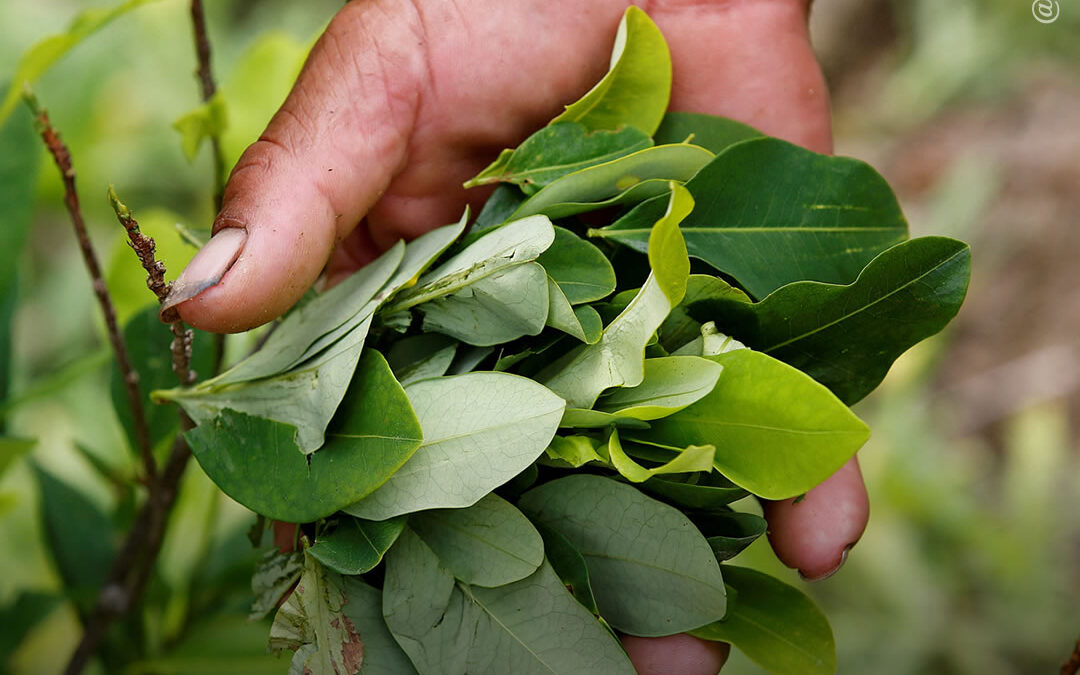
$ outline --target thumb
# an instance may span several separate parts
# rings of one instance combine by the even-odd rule
[[[422,41],[418,39],[415,18],[403,11],[389,11],[379,2],[351,3],[336,16],[313,49],[294,88],[261,137],[241,156],[226,186],[222,208],[214,225],[214,236],[177,279],[161,310],[164,319],[180,317],[197,328],[218,332],[239,332],[273,319],[291,307],[316,280],[337,242],[352,230],[383,193],[403,163],[425,71]]]

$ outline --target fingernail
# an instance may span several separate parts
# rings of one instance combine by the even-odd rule
[[[799,575],[804,581],[813,582],[821,581],[830,577],[838,571],[845,563],[848,557],[850,550],[854,547],[854,543],[846,546],[841,553],[839,562],[831,569],[823,573],[816,575],[808,575],[799,569]]]
[[[170,323],[179,319],[175,307],[217,284],[236,261],[243,249],[247,239],[247,231],[241,228],[231,227],[218,231],[194,257],[173,283],[169,294],[161,305],[160,312],[161,320]]]

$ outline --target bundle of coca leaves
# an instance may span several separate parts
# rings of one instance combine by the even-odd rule
[[[672,69],[664,38],[646,15],[632,7],[620,26],[610,71],[589,93],[466,185],[499,184],[481,212],[395,247],[339,285],[290,312],[256,353],[224,373],[189,389],[157,393],[180,404],[199,425],[186,436],[202,468],[232,498],[268,519],[302,524],[299,552],[267,554],[254,579],[256,617],[275,611],[270,648],[295,650],[290,673],[634,673],[615,633],[657,637],[683,632],[730,643],[776,673],[831,673],[835,668],[834,640],[826,618],[801,591],[738,563],[738,554],[766,530],[744,496],[783,500],[807,492],[852,458],[870,432],[849,408],[878,385],[898,355],[945,326],[963,301],[969,275],[969,248],[941,236],[909,239],[906,222],[886,181],[860,160],[816,154],[727,119],[667,112]]]

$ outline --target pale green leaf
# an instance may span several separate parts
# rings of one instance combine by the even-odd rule
[[[341,579],[341,587],[347,599],[343,612],[353,623],[363,642],[363,660],[360,675],[415,675],[416,671],[387,628],[382,615],[382,592],[364,583],[360,578],[346,576]]]
[[[560,428],[583,428],[581,429],[616,427],[631,429],[646,429],[650,426],[648,422],[631,417],[624,417],[609,413],[591,409],[567,408],[560,422]]]
[[[646,496],[631,486],[598,476],[576,474],[547,483],[526,493],[518,505],[531,519],[559,532],[580,552],[587,562],[593,592],[602,615],[614,628],[633,635],[648,636],[670,635],[692,629],[723,617],[725,612],[725,591],[720,569],[706,540],[680,511]]]
[[[568,402],[569,407],[590,409],[602,391],[611,387],[639,385],[644,377],[644,350],[672,308],[680,302],[689,274],[689,262],[680,238],[678,221],[694,205],[686,189],[673,184],[668,212],[655,224],[650,242],[649,256],[651,272],[645,284],[626,308],[606,328],[597,344],[578,346],[538,375],[538,379]]]
[[[541,214],[557,219],[614,205],[657,198],[668,193],[671,181],[681,182],[689,179],[713,159],[713,154],[703,148],[687,144],[675,144],[648,148],[606,163],[590,167],[562,177],[548,185],[520,205],[511,218],[519,218]]]
[[[454,359],[459,343],[448,336],[437,334],[422,334],[403,338],[394,342],[387,353],[387,360],[399,382],[405,385],[415,381],[445,375]]]
[[[611,413],[619,417],[631,417],[643,420],[654,420],[671,414],[686,407],[707,395],[721,376],[722,366],[712,361],[694,356],[673,356],[644,360],[644,378],[638,386],[613,389],[596,402],[596,410]]]
[[[260,557],[251,581],[251,586],[254,599],[249,616],[249,620],[260,620],[278,608],[279,604],[300,578],[303,568],[303,554],[299,552],[281,552],[276,547],[267,551]]]
[[[26,86],[32,84],[73,48],[115,19],[130,11],[155,0],[127,0],[111,7],[94,8],[85,10],[76,16],[65,32],[43,38],[34,44],[20,56],[11,82],[0,106],[0,126],[4,123],[18,102]]]
[[[294,591],[279,609],[270,630],[269,648],[278,652],[285,649],[297,650],[290,669],[302,673],[317,673],[329,675],[353,675],[360,670],[364,656],[364,642],[352,620],[342,612],[347,601],[340,576],[326,569],[310,555],[305,555],[303,573]]]
[[[591,307],[587,305],[572,307],[561,287],[551,277],[547,277],[548,306],[547,325],[564,332],[587,344],[594,344],[602,337],[603,326],[602,321],[598,313]]]
[[[497,588],[483,588],[454,582],[452,574],[440,565],[437,555],[417,536],[407,529],[388,555],[383,597],[383,612],[388,627],[421,675],[464,675],[468,673],[512,673],[516,675],[538,675],[594,673],[598,675],[633,675],[633,667],[613,636],[572,596],[547,563],[529,577]]]
[[[827,620],[815,603],[800,591],[763,573],[747,568],[724,565],[725,579],[735,593],[728,616],[723,620],[690,632],[700,638],[731,643],[769,672],[784,675],[795,673],[810,675],[833,675],[837,666],[834,638]]]
[[[458,376],[421,380],[405,388],[423,428],[424,445],[384,485],[366,498],[344,509],[350,514],[373,520],[381,520],[406,513],[435,508],[459,508],[469,506],[525,469],[544,451],[554,434],[565,405],[564,401],[544,387],[528,379],[506,373],[478,372]]]
[[[555,241],[537,259],[553,280],[557,282],[570,304],[577,305],[602,299],[614,291],[616,284],[615,272],[607,256],[596,246],[564,228],[555,226]]]
[[[194,160],[204,140],[214,138],[220,138],[227,128],[228,124],[227,110],[222,93],[219,89],[212,98],[179,118],[173,124],[173,128],[181,135],[181,147],[185,156],[189,162]]]
[[[549,306],[547,276],[542,266],[534,262],[527,262],[503,268],[490,275],[477,278],[451,293],[429,300],[417,307],[424,317],[424,331],[443,333],[471,345],[487,346],[505,343],[523,336],[540,334],[547,322]]]
[[[626,11],[618,28],[609,71],[592,89],[551,122],[576,121],[591,129],[617,129],[625,125],[634,126],[650,135],[657,129],[666,111],[670,94],[672,75],[671,57],[663,35],[650,18],[636,6],[630,6]]]
[[[493,494],[488,494],[471,507],[460,509],[439,509],[426,511],[413,515],[409,520],[409,525],[439,557],[441,564],[453,573],[455,577],[469,584],[487,587],[501,586],[524,578],[534,573],[544,560],[544,546],[539,534],[525,516],[508,502]]]

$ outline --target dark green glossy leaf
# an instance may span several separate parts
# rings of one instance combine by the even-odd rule
[[[720,154],[685,184],[697,203],[694,210],[681,224],[689,254],[732,276],[755,297],[762,298],[785,284],[804,280],[850,284],[874,256],[907,238],[907,226],[893,192],[881,176],[866,164],[850,158],[821,155],[775,138],[759,138],[736,143]],[[590,234],[610,238],[643,251],[652,223],[664,207],[662,199],[654,199],[640,205],[611,226]]]
[[[351,514],[374,521],[432,508],[460,508],[470,506],[500,485],[511,479],[537,459],[554,435],[565,405],[564,401],[544,387],[529,379],[504,373],[478,372],[458,376],[428,379],[413,383],[406,390],[423,428],[424,443],[414,456],[375,492],[344,509]]]
[[[450,337],[439,334],[421,334],[400,339],[392,344],[386,356],[396,378],[404,385],[411,382],[444,375],[451,366],[459,343]]]
[[[508,502],[493,494],[488,494],[471,507],[460,509],[439,509],[420,512],[409,519],[409,525],[439,557],[441,564],[452,572],[455,577],[469,584],[487,587],[501,586],[525,578],[537,570],[544,558],[544,546],[539,534],[527,518]]]
[[[755,514],[731,511],[715,510],[709,512],[690,515],[692,519],[709,543],[718,561],[723,562],[734,557],[766,532],[767,526],[766,520]]]
[[[654,141],[657,145],[687,142],[703,147],[718,155],[732,145],[741,141],[763,136],[761,132],[747,125],[728,118],[704,114],[670,111],[665,115],[661,124],[654,135]]]
[[[962,242],[940,237],[923,237],[900,244],[878,255],[851,285],[839,286],[805,281],[784,286],[755,305],[733,298],[701,298],[690,305],[689,312],[700,321],[711,320],[748,345],[790,364],[829,387],[841,400],[850,405],[861,399],[879,384],[896,358],[910,347],[941,330],[956,314],[964,298],[970,274],[970,249]]]
[[[546,562],[529,577],[504,586],[489,589],[456,582],[451,572],[440,565],[439,557],[414,533],[407,528],[388,554],[383,596],[383,614],[389,629],[421,675],[464,675],[468,673],[511,673],[518,675],[632,674],[635,670],[613,636],[572,596]]]
[[[307,551],[328,568],[345,575],[357,575],[366,573],[375,568],[381,561],[385,553],[396,540],[405,525],[404,519],[391,519],[384,521],[369,521],[343,515],[338,520],[337,526],[327,534],[321,534]]]
[[[667,502],[683,508],[707,510],[720,507],[747,496],[748,492],[730,481],[722,475],[716,472],[708,473],[701,472],[676,476],[657,476],[643,483],[641,487],[646,491]]]
[[[409,459],[420,445],[422,432],[408,399],[379,353],[370,350],[363,358],[348,393],[328,431],[325,447],[305,457],[295,443],[295,427],[227,409],[212,420],[187,433],[187,439],[200,465],[227,495],[256,512],[283,522],[310,522],[327,516],[378,488]]]
[[[566,108],[553,122],[576,121],[592,130],[617,129],[625,125],[633,126],[651,135],[660,123],[666,111],[671,89],[672,69],[670,54],[664,36],[646,13],[635,6],[629,6],[619,24],[609,70],[605,77],[580,99]]]
[[[795,673],[810,675],[832,675],[837,667],[834,638],[827,620],[812,600],[798,590],[767,575],[747,568],[723,565],[725,580],[735,592],[728,616],[723,620],[692,631],[692,635],[705,639],[731,643],[768,671],[780,675]]]
[[[572,122],[558,122],[542,128],[527,139],[514,150],[504,150],[494,163],[465,184],[465,188],[502,181],[517,184],[530,193],[569,173],[615,159],[653,145],[648,134],[634,127],[625,126],[616,130],[599,130],[590,132],[584,125]]]
[[[65,588],[82,614],[88,612],[92,606],[96,595],[105,582],[115,554],[112,543],[114,534],[111,522],[104,512],[81,492],[35,463],[33,467],[38,481],[45,539]]]
[[[705,539],[680,511],[646,496],[631,486],[598,476],[576,474],[547,483],[526,493],[519,502],[520,508],[533,520],[559,532],[582,554],[588,566],[594,596],[603,616],[614,627],[631,635],[652,636],[669,635],[688,630],[725,616],[725,594],[720,569]]]
[[[716,447],[715,466],[726,477],[757,495],[771,499],[789,498],[806,492],[836,471],[863,445],[869,436],[869,428],[827,389],[800,371],[762,353],[741,349],[709,358],[724,366],[724,371],[711,393],[696,403],[672,415],[653,422],[651,429],[635,433],[635,437],[673,446],[710,444]]]
[[[149,397],[149,392],[174,386],[178,380],[173,372],[170,348],[173,339],[169,327],[159,320],[157,306],[149,306],[135,314],[125,326],[123,332],[132,364],[139,378],[139,390],[141,394],[152,448],[176,432],[179,424],[179,417],[175,406],[157,403]],[[138,451],[131,409],[124,382],[115,362],[112,367],[110,393],[114,409],[128,438],[129,446],[134,453]],[[210,375],[214,366],[216,349],[212,335],[196,330],[192,343],[191,368],[200,376]]]
[[[614,291],[616,284],[615,272],[607,257],[599,248],[562,227],[555,227],[555,239],[549,248],[536,259],[543,266],[548,274],[559,286],[569,302],[573,305],[600,300]]]

